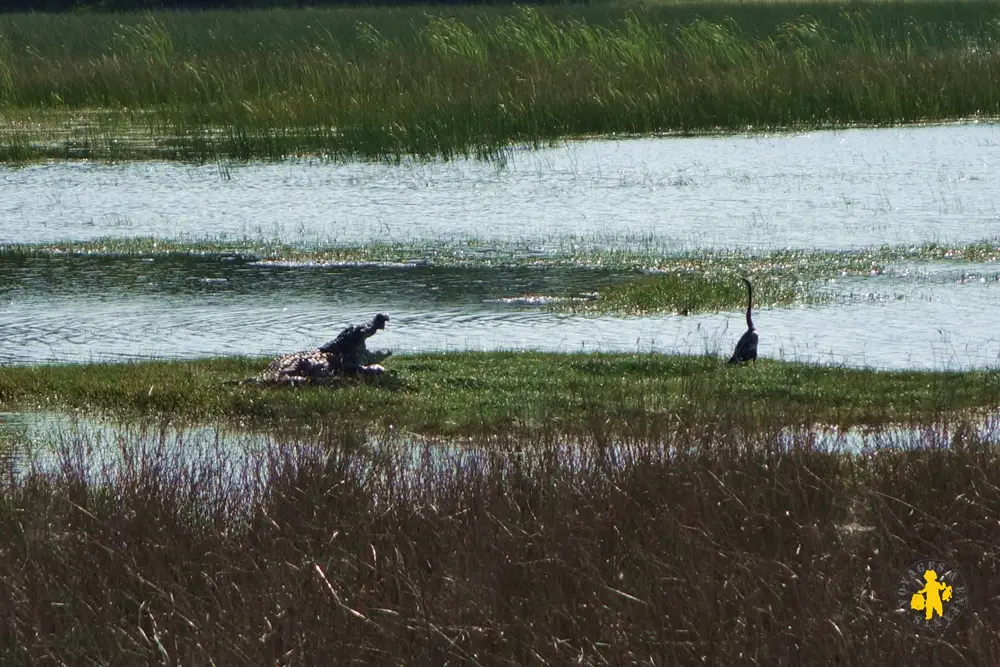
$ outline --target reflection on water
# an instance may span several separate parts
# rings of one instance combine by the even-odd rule
[[[987,416],[978,420],[970,419],[969,423],[952,425],[936,424],[920,427],[914,426],[890,425],[877,428],[862,427],[845,429],[817,426],[809,428],[785,429],[778,440],[787,447],[807,447],[825,451],[833,451],[851,453],[871,452],[888,449],[901,450],[916,450],[952,446],[954,438],[960,434],[962,438],[970,438],[983,442],[996,442],[1000,423],[996,416]]]
[[[35,472],[81,471],[95,480],[110,479],[122,471],[155,472],[154,467],[180,471],[214,470],[221,483],[243,483],[266,476],[268,461],[279,462],[280,452],[321,453],[322,446],[286,438],[280,440],[264,435],[228,430],[219,426],[192,426],[177,428],[172,426],[111,422],[53,412],[30,412],[22,413],[0,413],[0,472],[0,484],[6,475]],[[885,449],[916,449],[951,446],[956,435],[984,442],[996,442],[1000,422],[995,415],[953,425],[938,423],[921,426],[890,425],[877,428],[839,429],[820,425],[785,429],[770,439],[760,434],[748,436],[753,446],[790,448],[803,447],[815,450],[854,454]],[[531,455],[532,449],[503,450],[494,442],[457,441],[384,432],[361,437],[357,451],[363,457],[377,451],[416,472],[429,454],[437,466],[476,460],[481,467],[489,467],[490,454],[502,457]],[[552,446],[570,455],[562,460],[571,465],[593,460],[595,454],[614,464],[675,453],[680,443],[609,442],[598,449],[576,440],[542,445],[546,452]]]
[[[477,306],[486,300],[533,292],[547,294],[594,288],[622,280],[623,276],[609,270],[555,266],[538,267],[397,265],[323,266],[263,263],[239,257],[220,255],[173,255],[157,257],[125,257],[96,254],[79,256],[56,255],[36,257],[20,255],[4,256],[0,262],[0,298],[44,298],[92,295],[107,299],[134,298],[221,299],[255,297],[275,308],[296,296],[329,304],[328,310],[350,303],[383,303],[390,307],[417,302],[428,307]]]
[[[271,441],[267,436],[239,432],[218,426],[198,426],[176,427],[165,425],[114,422],[54,412],[0,412],[0,448],[16,466],[25,469],[30,465],[41,471],[56,471],[65,463],[78,464],[95,475],[118,467],[125,456],[145,455],[166,457],[172,467],[181,467],[203,461],[216,462],[222,469],[236,471],[252,454],[263,452]]]
[[[572,142],[557,148],[517,153],[505,169],[474,161],[404,165],[289,163],[219,168],[156,163],[114,166],[56,163],[0,172],[0,242],[30,242],[142,235],[173,238],[214,236],[278,238],[296,243],[465,238],[518,239],[636,234],[674,240],[675,247],[808,248],[846,249],[863,245],[975,240],[997,234],[1000,175],[1000,125],[979,123],[971,124],[740,137],[658,138]]]
[[[270,466],[280,467],[311,456],[341,455],[356,456],[366,465],[369,457],[388,457],[393,464],[417,469],[429,452],[438,465],[467,451],[482,453],[484,449],[471,444],[433,438],[422,438],[394,431],[359,434],[316,434],[305,439],[248,432],[216,425],[175,426],[128,421],[110,421],[55,412],[0,412],[0,486],[9,474],[15,477],[32,472],[47,474],[60,472],[81,473],[96,481],[107,481],[123,474],[189,473],[194,479],[224,486],[232,484],[262,484],[267,478]]]

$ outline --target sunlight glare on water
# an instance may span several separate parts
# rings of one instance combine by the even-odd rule
[[[0,171],[0,241],[24,243],[151,235],[174,240],[276,239],[295,244],[436,241],[473,238],[509,242],[656,237],[665,249],[851,249],[875,245],[978,241],[1000,233],[1000,132],[995,124],[941,126],[742,137],[629,139],[574,142],[547,150],[517,152],[503,169],[475,161],[401,165],[290,162],[221,168],[157,163],[110,165],[57,163]],[[548,311],[538,300],[517,297],[586,292],[616,279],[611,271],[505,268],[267,266],[223,256],[156,258],[97,256],[7,257],[0,265],[0,363],[202,357],[233,354],[270,355],[316,346],[333,338],[342,327],[388,310],[393,320],[371,345],[401,352],[527,348],[552,351],[645,351],[728,355],[744,327],[741,313],[620,318],[572,316]],[[836,296],[832,305],[761,310],[756,317],[763,357],[885,368],[979,368],[1000,366],[1000,340],[995,333],[1000,270],[991,265],[923,264],[887,275],[830,282],[825,288]]]
[[[342,326],[367,320],[379,309],[391,313],[390,325],[371,340],[370,347],[404,352],[512,349],[682,353],[728,355],[745,326],[741,313],[625,317],[566,315],[535,307],[497,303],[488,289],[477,293],[478,302],[456,291],[463,274],[441,273],[442,290],[394,290],[394,284],[407,281],[405,272],[387,269],[386,274],[398,274],[376,282],[382,289],[371,296],[362,290],[332,298],[333,287],[312,291],[297,289],[294,281],[254,293],[252,283],[238,290],[224,283],[212,285],[216,294],[171,290],[169,285],[128,296],[109,286],[87,294],[59,296],[22,288],[0,306],[0,323],[6,339],[0,354],[2,363],[90,361],[230,355],[271,355],[315,347],[333,338]],[[835,297],[832,305],[759,310],[754,318],[761,335],[760,354],[765,357],[821,363],[887,368],[975,368],[1000,366],[1000,338],[995,331],[995,305],[1000,299],[1000,283],[994,278],[959,282],[963,267],[955,266],[950,274],[917,272],[920,281],[890,276],[836,281],[825,288]],[[498,293],[517,293],[522,282],[508,283],[501,274],[491,286]]]
[[[846,249],[864,245],[976,240],[997,233],[1000,162],[1000,126],[986,123],[754,136],[576,141],[546,150],[516,152],[504,168],[477,161],[404,164],[323,164],[306,161],[227,167],[149,163],[114,165],[56,163],[4,171],[0,180],[0,241],[27,243],[129,236],[275,238],[297,243],[432,240],[473,237],[505,240],[597,235],[651,235],[675,241],[677,247],[803,248]]]

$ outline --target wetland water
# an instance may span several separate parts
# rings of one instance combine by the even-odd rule
[[[0,413],[0,484],[4,469],[25,473],[33,469],[40,472],[55,472],[67,465],[84,471],[94,479],[113,475],[123,466],[148,464],[150,460],[158,460],[171,468],[182,469],[208,464],[217,469],[225,479],[238,482],[249,472],[265,468],[268,458],[299,448],[314,450],[316,444],[293,438],[277,439],[264,434],[243,432],[214,425],[192,425],[181,427],[167,425],[124,423],[51,412],[26,412],[22,413]],[[900,425],[889,425],[874,429],[838,429],[818,425],[805,429],[787,428],[779,435],[775,444],[789,448],[807,446],[825,450],[857,453],[875,449],[908,449],[932,446],[948,448],[953,432],[946,424],[937,424],[920,428]],[[438,461],[485,452],[483,446],[450,440],[382,432],[368,435],[357,446],[383,452],[388,447],[400,455],[399,462],[419,469],[425,449]],[[975,423],[974,434],[985,440],[995,439],[1000,425],[995,417],[987,416]],[[612,455],[622,461],[629,461],[629,451],[635,445],[612,443]],[[570,440],[560,444],[573,450],[581,444]]]
[[[176,240],[276,240],[305,247],[367,243],[431,243],[476,238],[486,246],[529,248],[536,252],[581,241],[596,246],[651,243],[667,252],[715,249],[773,250],[782,248],[838,250],[932,242],[966,243],[1000,236],[1000,126],[991,123],[745,137],[628,139],[575,142],[542,151],[516,151],[503,168],[475,161],[397,165],[300,162],[243,166],[49,164],[0,171],[0,243],[33,243],[145,236]],[[383,309],[393,315],[389,326],[372,343],[398,351],[524,348],[559,351],[646,351],[729,354],[744,325],[740,313],[631,318],[558,314],[510,300],[524,295],[581,293],[622,278],[610,270],[545,267],[326,266],[260,264],[230,255],[126,257],[99,254],[2,258],[0,268],[0,361],[5,363],[278,353],[314,346],[331,339],[341,327]],[[899,266],[881,275],[832,281],[823,287],[836,297],[830,305],[764,309],[756,316],[762,357],[887,368],[979,368],[1000,365],[1000,335],[996,334],[1000,266],[992,264],[924,263]]]

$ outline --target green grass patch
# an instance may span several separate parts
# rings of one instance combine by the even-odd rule
[[[644,276],[599,289],[592,299],[570,299],[554,302],[552,308],[574,313],[594,313],[638,316],[667,311],[686,315],[701,312],[712,312],[731,309],[738,304],[746,306],[747,293],[744,284],[731,272],[707,274],[696,272]],[[799,282],[800,289],[789,283],[787,275],[755,275],[751,277],[755,285],[755,306],[785,306],[797,301],[820,301],[819,296],[807,297]]]
[[[222,160],[278,159],[317,154],[331,159],[474,156],[502,160],[513,145],[539,146],[568,137],[659,133],[732,132],[908,123],[1000,115],[1000,10],[994,2],[906,2],[843,6],[822,3],[762,2],[540,7],[406,8],[72,14],[11,14],[0,16],[0,158],[14,163],[52,158]]]
[[[656,438],[678,428],[789,426],[818,424],[883,426],[890,423],[925,423],[944,414],[995,405],[1000,398],[1000,379],[993,373],[881,372],[762,360],[750,367],[727,367],[718,358],[639,354],[547,354],[528,352],[465,352],[391,357],[388,377],[331,388],[281,389],[223,384],[263,370],[266,359],[227,358],[192,361],[152,361],[117,364],[49,365],[0,368],[0,399],[4,410],[68,409],[131,419],[140,417],[192,421],[220,420],[246,426],[314,427],[333,422],[391,428],[423,435],[480,436],[508,433],[525,434],[600,432],[609,437]]]

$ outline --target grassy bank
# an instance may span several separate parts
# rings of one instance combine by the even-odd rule
[[[996,406],[1000,399],[1000,380],[995,373],[878,372],[760,360],[754,367],[726,367],[720,358],[617,354],[546,354],[525,352],[465,353],[394,356],[386,362],[392,373],[377,381],[349,383],[342,387],[287,390],[223,384],[262,371],[268,360],[234,359],[0,368],[0,401],[4,409],[76,409],[127,418],[152,417],[177,420],[217,420],[266,428],[375,427],[425,435],[487,436],[601,433],[605,439],[626,438],[659,439],[679,429],[710,430],[738,428],[780,428],[825,424],[847,427],[858,425],[926,424],[955,413]]]
[[[398,159],[401,155],[500,157],[510,144],[533,144],[570,136],[618,133],[733,131],[931,121],[1000,114],[999,8],[993,3],[876,3],[846,7],[833,4],[780,2],[539,8],[355,9],[182,13],[0,16],[0,157],[5,161],[69,158],[275,159],[298,154]]]
[[[471,451],[443,458],[429,449],[416,457],[389,447],[359,449],[334,430],[316,442],[322,449],[274,449],[232,477],[220,473],[221,459],[178,468],[168,450],[122,445],[131,454],[112,476],[94,479],[76,462],[74,442],[65,442],[62,471],[6,480],[0,488],[0,638],[0,655],[8,663],[99,664],[535,664],[773,665],[777,664],[990,665],[1000,659],[996,622],[1000,585],[997,557],[1000,459],[994,444],[970,440],[943,449],[940,433],[930,430],[920,451],[883,451],[855,458],[803,448],[781,454],[765,433],[674,434],[663,441],[636,442],[612,460],[597,447],[565,448],[556,440],[532,441],[539,455],[529,458]],[[944,633],[918,632],[897,612],[897,582],[908,565],[926,558],[946,559],[959,568],[967,584],[968,610]],[[661,445],[675,445],[681,453],[665,458]]]

